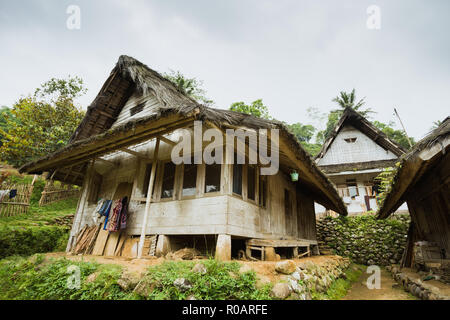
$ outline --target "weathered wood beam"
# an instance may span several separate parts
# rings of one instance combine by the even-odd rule
[[[159,151],[160,141],[159,136],[156,141],[156,145],[154,150],[153,159],[152,169],[150,174],[150,178],[147,192],[145,209],[144,214],[140,239],[138,246],[138,258],[141,258],[143,253],[143,248],[144,244],[148,218],[150,209],[151,197],[152,199],[156,171],[158,155]]]
[[[110,160],[108,160],[101,158],[97,158],[94,160],[105,163],[115,166],[119,165],[115,162]]]
[[[151,158],[138,152],[134,151],[124,147],[125,148],[122,148],[118,149],[124,152],[128,153],[142,159],[147,160],[151,160]]]
[[[170,145],[175,146],[177,143],[167,138],[162,135],[158,138],[160,138],[160,140]]]

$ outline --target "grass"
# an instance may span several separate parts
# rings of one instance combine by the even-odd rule
[[[43,255],[36,255],[28,259],[15,256],[0,260],[0,299],[5,300],[100,300],[134,299],[138,297],[131,292],[122,291],[117,282],[122,272],[122,267],[115,265],[101,265],[96,263],[86,262],[76,262],[65,259],[53,259],[45,260]],[[71,271],[72,266],[78,267],[80,277],[79,288],[73,286],[76,272]],[[97,276],[91,281],[86,281],[89,275],[95,272]],[[68,283],[73,285],[69,287]]]
[[[36,253],[40,253],[54,251],[64,251],[68,240],[69,228],[64,226],[52,225],[55,219],[75,212],[77,199],[68,199],[42,207],[35,205],[31,205],[28,213],[10,217],[0,217],[0,258],[16,255],[30,255]]]
[[[343,298],[351,287],[353,283],[355,283],[360,277],[364,270],[364,266],[356,264],[351,264],[349,268],[345,271],[345,277],[336,279],[330,286],[325,293],[316,292],[316,291],[311,292],[313,300],[339,300]]]
[[[147,295],[138,294],[132,290],[123,290],[117,283],[123,270],[121,266],[108,264],[100,264],[89,262],[76,262],[61,258],[46,258],[39,253],[29,258],[15,256],[0,260],[0,299],[10,300],[14,299],[43,300],[113,300],[154,299],[160,300],[177,299],[185,299],[190,296],[203,300],[218,299],[238,299],[242,300],[259,299],[269,299],[270,286],[266,286],[260,289],[256,288],[256,274],[252,271],[239,274],[239,264],[235,262],[229,263],[224,263],[213,260],[202,261],[207,270],[206,274],[194,273],[191,268],[196,264],[192,261],[166,262],[157,266],[150,267],[142,280],[149,289]],[[189,280],[192,284],[192,288],[186,291],[180,291],[173,283],[176,279],[182,277]],[[74,273],[68,271],[75,266],[79,268],[80,284],[78,288],[71,289],[68,285],[73,278]],[[90,275],[95,274],[91,281],[87,281]]]
[[[256,286],[257,277],[254,271],[239,273],[240,266],[237,262],[225,263],[210,259],[200,262],[205,266],[207,270],[206,274],[195,273],[191,270],[196,263],[191,261],[175,262],[166,262],[157,266],[150,267],[146,276],[146,280],[153,289],[146,298],[150,299],[165,300],[174,300],[185,299],[190,296],[204,300],[256,300],[270,299],[270,292],[271,286],[269,285],[259,289]],[[192,284],[192,288],[186,291],[180,290],[173,285],[174,281],[179,278],[185,278]]]

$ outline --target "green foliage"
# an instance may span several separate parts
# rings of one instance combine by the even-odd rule
[[[243,300],[254,299],[270,299],[270,287],[259,289],[255,288],[256,278],[256,274],[252,271],[243,273],[239,273],[239,264],[235,262],[229,263],[223,263],[211,259],[200,262],[208,269],[206,274],[195,273],[191,270],[196,262],[166,262],[157,266],[150,267],[146,276],[148,283],[154,288],[146,299],[171,300],[185,299],[189,296],[193,295],[198,299],[207,300],[216,299],[239,299]],[[192,283],[192,289],[183,292],[172,284],[177,278],[184,278]]]
[[[349,268],[345,271],[345,277],[334,280],[325,293],[322,293],[312,290],[311,295],[314,300],[339,300],[343,298],[347,293],[350,288],[351,288],[352,284],[358,281],[364,270],[364,266],[359,265],[355,264],[351,264]]]
[[[176,86],[179,91],[208,106],[214,104],[214,101],[206,97],[206,91],[202,88],[203,84],[202,80],[198,80],[195,78],[189,78],[183,75],[180,71],[176,71],[170,70],[169,73],[163,73],[163,77],[170,81]]]
[[[322,146],[321,144],[317,143],[315,143],[301,142],[301,144],[305,150],[313,156],[317,155],[319,152]]]
[[[396,173],[400,167],[400,162],[397,162],[394,167],[383,168],[383,170],[375,179],[379,184],[378,192],[377,195],[377,199],[379,208],[381,208],[382,207],[386,197],[391,190],[392,188],[393,180],[395,176]]]
[[[0,258],[16,255],[21,255],[25,256],[33,254],[54,251],[64,251],[68,242],[69,229],[66,227],[54,225],[54,219],[74,213],[77,203],[77,199],[69,199],[51,204],[44,207],[39,207],[36,205],[32,205],[27,214],[0,218]]]
[[[229,109],[232,111],[240,112],[243,113],[253,115],[253,116],[265,119],[272,119],[269,115],[267,106],[263,105],[262,99],[259,99],[254,101],[249,105],[248,105],[243,102],[238,102],[232,103]]]
[[[371,114],[375,113],[371,108],[361,109],[365,104],[364,98],[357,101],[356,99],[355,88],[350,93],[344,92],[346,91],[341,91],[339,95],[331,100],[337,103],[340,109],[333,110],[329,112],[327,123],[325,130],[317,132],[317,142],[323,143],[330,135],[333,129],[339,120],[343,113],[345,108],[349,107],[353,109],[364,117],[369,118]]]
[[[123,292],[116,282],[120,277],[122,270],[120,266],[114,265],[100,265],[95,263],[70,261],[66,259],[51,259],[46,261],[43,256],[37,255],[29,259],[25,259],[17,257],[13,257],[6,259],[0,261],[0,286],[2,289],[0,292],[0,299],[35,300],[104,300],[133,299],[134,295],[129,292]],[[67,284],[68,278],[71,274],[69,266],[77,266],[80,270],[80,288],[70,289]],[[86,281],[86,278],[95,272],[97,275],[93,281]]]
[[[61,251],[65,249],[64,240],[67,240],[68,229],[60,227],[54,226],[26,227],[1,225],[0,228],[0,258],[16,255],[30,255],[36,253],[48,252],[57,250]]]
[[[299,123],[289,124],[287,125],[288,129],[295,135],[300,142],[309,142],[314,135],[314,134],[316,130],[314,126],[310,125],[303,125],[302,123],[298,122]]]
[[[3,138],[0,154],[1,159],[17,167],[36,158],[52,153],[65,145],[84,116],[84,112],[73,104],[73,100],[85,92],[81,78],[75,77],[66,79],[52,79],[37,89],[34,94],[20,99],[14,105],[9,114],[5,114],[6,125],[0,128],[0,134]]]
[[[393,128],[396,125],[392,122],[387,123],[389,124],[385,124],[383,123],[378,121],[374,121],[373,124],[384,133],[391,139],[395,141],[407,150],[411,149],[411,148],[408,141],[408,137],[403,130],[397,130]],[[415,142],[413,137],[409,137],[409,141],[410,140],[412,145],[414,146]]]

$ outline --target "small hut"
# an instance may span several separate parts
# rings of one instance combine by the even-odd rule
[[[376,197],[378,182],[375,178],[387,167],[393,167],[398,160],[399,156],[403,155],[406,151],[403,147],[388,137],[374,125],[360,114],[348,106],[344,111],[340,119],[314,159],[319,167],[337,187],[338,192],[346,205],[350,215],[364,213],[370,211],[376,212],[378,206]],[[317,211],[322,214],[324,210],[318,206]],[[405,205],[400,210],[407,210]]]
[[[51,178],[83,186],[67,249],[71,251],[101,255],[118,255],[136,257],[165,254],[185,247],[194,248],[201,253],[212,255],[224,260],[243,255],[271,260],[277,255],[294,257],[304,254],[318,253],[315,224],[314,201],[346,216],[346,209],[332,184],[318,168],[293,135],[280,122],[265,120],[241,113],[212,108],[201,105],[177,89],[175,85],[134,58],[122,56],[88,110],[85,117],[73,135],[69,144],[57,152],[23,166],[19,171],[33,173],[49,172]],[[193,148],[182,163],[174,163],[173,158],[174,148],[178,148],[186,136],[199,136],[203,141],[184,144],[187,149]],[[118,200],[122,201],[120,226],[107,224],[105,201],[112,201],[119,206]],[[211,142],[218,148],[213,162],[197,161],[197,156],[211,150]],[[252,162],[255,146],[270,148],[276,152],[264,154]],[[270,165],[271,160],[277,163],[276,171],[262,175],[262,169]],[[219,136],[211,137],[201,132],[213,128]],[[117,219],[116,207],[109,212]],[[250,142],[256,134],[257,144]]]
[[[450,267],[450,120],[448,116],[440,126],[423,139],[408,153],[402,157],[400,167],[394,178],[392,187],[378,213],[378,218],[384,219],[390,216],[402,203],[407,202],[411,217],[411,223],[408,235],[407,245],[402,260],[402,266],[407,267],[417,266],[422,267],[430,266],[435,262],[447,271],[447,277],[449,277]]]

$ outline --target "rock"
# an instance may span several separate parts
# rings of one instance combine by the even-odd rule
[[[173,253],[172,256],[174,260],[180,260],[178,259],[185,260],[191,260],[195,258],[193,257],[200,255],[199,251],[193,248],[183,248],[185,249],[181,249]]]
[[[134,292],[144,297],[148,297],[149,295],[153,290],[156,285],[154,282],[149,279],[144,277],[144,278],[141,279],[134,289]]]
[[[87,283],[91,283],[95,281],[99,275],[99,273],[97,272],[95,272],[91,274],[86,278],[85,282]]]
[[[291,260],[286,260],[278,262],[277,262],[275,266],[275,270],[279,273],[288,274],[292,274],[296,269],[296,264]]]
[[[126,291],[128,290],[132,290],[136,287],[140,280],[138,276],[136,274],[128,272],[123,272],[120,278],[118,279],[117,283],[122,289]]]
[[[261,275],[260,275],[257,280],[255,284],[255,286],[257,289],[261,289],[263,288],[267,285],[271,283],[270,279],[268,277]]]
[[[181,291],[186,291],[192,288],[192,284],[187,279],[183,278],[177,278],[173,283],[173,285],[179,289]]]
[[[186,300],[197,300],[195,296],[193,295],[191,295],[187,297]]]
[[[301,293],[305,291],[303,287],[299,284],[297,280],[291,278],[291,279],[288,280],[288,284],[291,290],[295,292],[296,293]]]
[[[271,293],[272,296],[278,299],[284,299],[288,297],[291,293],[292,292],[289,285],[286,283],[278,283],[273,286]]]
[[[197,263],[192,269],[193,272],[202,274],[206,274],[207,272],[207,268],[201,263]]]
[[[296,271],[291,274],[292,278],[293,278],[298,281],[299,280],[301,280],[301,276],[299,272],[297,271]]]
[[[264,252],[264,260],[267,261],[277,261],[277,255],[274,248],[272,247],[265,247]]]

